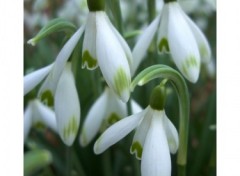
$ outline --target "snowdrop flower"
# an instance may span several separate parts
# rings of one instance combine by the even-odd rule
[[[121,101],[112,91],[112,90],[107,87],[106,87],[104,92],[103,93],[96,101],[90,109],[83,126],[81,134],[79,139],[82,146],[85,146],[89,144],[99,131],[100,131],[101,127],[104,129],[110,125],[111,125],[123,118],[127,116],[127,108],[126,104]],[[131,106],[133,114],[140,112],[142,109],[133,99],[131,102]]]
[[[130,83],[131,81],[130,66],[132,62],[132,56],[131,51],[126,42],[112,24],[104,11],[104,1],[98,1],[88,0],[88,6],[90,11],[87,19],[84,37],[83,45],[82,68],[86,68],[92,70],[99,66],[102,73],[108,85],[124,102],[128,101],[130,94]]]
[[[210,47],[207,40],[203,34],[193,21],[187,16],[176,1],[172,0],[166,0],[161,13],[149,26],[140,37],[138,41],[133,50],[133,58],[136,59],[135,63],[137,63],[133,65],[133,72],[135,72],[138,66],[143,58],[145,53],[153,38],[156,31],[158,36],[157,39],[158,47],[160,52],[170,52],[172,56],[173,60],[178,68],[181,72],[189,81],[194,83],[198,80],[200,69],[200,57],[203,62],[208,62],[211,58],[211,52]]]
[[[56,116],[57,128],[61,138],[66,145],[71,146],[76,136],[79,127],[80,119],[80,105],[76,88],[73,74],[71,68],[71,63],[67,61],[69,58],[79,39],[83,32],[83,26],[69,39],[60,52],[57,57],[54,63],[48,66],[31,73],[24,77],[24,95],[30,91],[46,77],[39,91],[38,96],[42,101],[50,107],[54,109]]]
[[[107,148],[119,141],[134,129],[137,128],[134,137],[130,151],[133,154],[135,154],[137,159],[141,159],[141,170],[142,176],[171,176],[171,163],[170,152],[174,154],[177,151],[179,144],[178,134],[176,129],[166,115],[164,109],[165,93],[161,86],[157,86],[153,91],[150,101],[150,105],[144,110],[136,114],[127,117],[119,121],[106,130],[99,138],[96,142],[94,146],[94,152],[97,154],[104,152]]]
[[[30,101],[24,113],[24,141],[26,140],[28,135],[31,128],[31,126],[46,126],[48,127],[55,132],[57,132],[57,127],[55,113],[48,107],[43,104],[37,99]]]

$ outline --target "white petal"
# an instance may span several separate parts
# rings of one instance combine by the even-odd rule
[[[130,151],[131,154],[135,154],[136,158],[140,160],[142,156],[142,151],[144,144],[147,133],[151,124],[152,119],[154,111],[148,105],[147,111],[146,109],[146,114],[144,114],[144,117],[139,126],[138,126],[134,136],[133,141],[131,146]]]
[[[107,105],[107,94],[106,89],[103,94],[99,97],[90,109],[87,115],[83,125],[80,137],[80,143],[83,147],[84,146],[88,145],[95,136],[99,130],[106,113]]]
[[[158,30],[158,37],[157,42],[158,46],[158,50],[160,53],[163,52],[169,52],[169,48],[167,35],[168,29],[168,5],[164,5],[164,7],[162,11],[162,14],[159,27]]]
[[[130,86],[131,78],[129,65],[124,51],[120,43],[108,24],[106,20],[105,13],[103,12],[96,12],[97,14],[96,18],[97,26],[97,34],[96,38],[97,44],[97,58],[100,68],[105,79],[108,85],[124,102],[128,101],[130,94]]]
[[[46,126],[50,128],[55,132],[57,132],[56,116],[55,115],[54,111],[47,106],[46,106],[39,101],[40,100],[35,100],[34,103],[34,107],[35,113],[33,114],[35,114],[33,118],[34,123],[41,122],[43,122]]]
[[[159,117],[158,115],[154,115],[151,125],[146,137],[145,142],[143,149],[142,159],[141,166],[141,170],[142,176],[171,176],[171,160],[168,146],[166,136],[164,131],[163,122],[163,117]]]
[[[80,120],[80,104],[76,88],[73,74],[71,70],[71,64],[67,63],[58,83],[57,90],[56,88],[55,100],[54,105],[55,103],[55,110],[57,122],[58,130],[59,133],[61,138],[66,145],[71,146],[77,134],[79,126]]]
[[[179,145],[179,142],[178,133],[175,127],[172,123],[168,118],[165,113],[164,111],[165,116],[164,114],[164,127],[167,138],[168,143],[169,147],[171,153],[174,154],[176,153]]]
[[[71,54],[80,38],[85,28],[85,26],[82,26],[81,28],[76,31],[73,35],[66,43],[58,55],[55,62],[54,66],[46,79],[40,89],[38,95],[42,101],[45,101],[44,98],[47,98],[47,100],[52,98],[53,99],[53,95],[55,94],[56,88],[61,75],[64,69],[64,67]],[[54,100],[49,100],[49,101],[53,101]],[[47,97],[46,95],[47,93]]]
[[[116,29],[111,22],[107,16],[106,15],[106,20],[114,33],[119,41],[125,53],[128,60],[128,63],[131,69],[133,62],[133,58],[132,53],[127,43],[124,39]]]
[[[108,96],[107,100],[107,104],[105,120],[107,121],[107,125],[111,125],[122,118],[126,117],[127,115],[127,108],[126,103],[123,103],[114,93],[110,88],[106,88],[107,96]]]
[[[30,102],[27,107],[24,113],[24,142],[27,138],[32,124],[32,107],[31,102]]]
[[[147,27],[141,35],[136,44],[134,47],[132,54],[133,56],[133,61],[132,68],[131,72],[133,76],[134,74],[145,55],[148,48],[156,32],[159,25],[160,18],[160,14],[159,16],[155,18],[153,22]]]
[[[174,61],[178,68],[186,78],[190,81],[194,83],[198,80],[200,69],[200,56],[197,44],[193,34],[187,22],[183,16],[181,12],[181,10],[177,2],[173,3],[169,3],[169,15],[168,36],[168,42],[171,54]]]
[[[37,70],[29,74],[24,76],[24,95],[25,95],[29,92],[45,78],[52,68],[53,66],[53,64],[47,66]]]
[[[208,42],[206,38],[202,32],[196,24],[182,11],[182,13],[189,25],[195,37],[196,42],[197,42],[200,54],[202,61],[202,62],[206,63],[210,61],[211,59],[211,50]]]
[[[95,154],[99,154],[103,152],[108,148],[123,138],[134,129],[138,125],[142,118],[145,111],[143,111],[139,113],[131,116],[129,116],[119,121],[107,129],[98,139],[95,143],[94,146],[94,150]]]
[[[132,98],[131,103],[132,113],[135,114],[143,110],[141,106],[134,100]]]
[[[88,67],[87,68],[87,69],[92,70],[98,67],[98,65],[96,53],[96,13],[94,12],[89,12],[87,20],[86,26],[83,43],[82,60],[82,68]]]

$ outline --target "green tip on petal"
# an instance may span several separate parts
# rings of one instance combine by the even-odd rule
[[[199,64],[194,56],[189,56],[184,62],[182,68],[183,72],[187,75],[189,75],[190,74],[188,70],[191,68],[198,67]]]
[[[143,151],[141,144],[137,141],[133,143],[130,150],[133,155],[134,152],[137,159],[141,159],[142,155],[142,149]]]
[[[123,68],[119,68],[116,73],[114,77],[114,83],[116,92],[120,97],[126,101],[129,99],[129,89],[130,82],[124,69]],[[128,94],[126,94],[126,90],[127,92]],[[121,96],[123,95],[124,97]]]
[[[199,48],[201,57],[205,58],[210,56],[207,55],[209,55],[208,52],[208,51],[205,45],[203,44],[201,44]]]
[[[108,124],[111,125],[115,123],[121,119],[116,113],[112,113],[107,119]]]
[[[54,98],[52,92],[49,90],[47,90],[43,92],[41,96],[41,101],[45,104],[50,107],[53,107],[54,103]]]
[[[162,38],[162,39],[159,43],[158,47],[160,52],[164,52],[162,51],[169,52],[170,51],[167,39],[166,38]]]
[[[74,135],[74,137],[77,133],[78,129],[77,121],[75,117],[73,116],[70,120],[68,124],[64,129],[63,136],[65,140],[71,136],[69,135]]]
[[[81,137],[81,141],[80,142],[82,146],[86,146],[88,143],[86,132],[86,130],[84,127],[82,130]]]
[[[35,128],[40,129],[44,129],[45,128],[45,124],[39,121],[35,123],[34,126]]]
[[[93,58],[90,54],[88,50],[84,51],[82,59],[82,67],[83,69],[86,65],[88,69],[93,69],[97,67],[97,60]]]

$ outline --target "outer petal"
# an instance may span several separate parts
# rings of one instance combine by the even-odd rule
[[[24,77],[24,95],[25,95],[29,92],[45,78],[52,68],[53,66],[53,64],[52,64],[50,65],[49,65],[43,68],[37,70],[25,76]]]
[[[164,127],[167,138],[169,148],[171,153],[174,154],[176,153],[179,145],[179,142],[178,133],[175,127],[172,123],[168,118],[165,113],[164,111],[164,118],[163,123],[164,121]]]
[[[97,46],[97,58],[100,68],[105,79],[108,85],[124,102],[128,101],[130,94],[130,86],[131,78],[129,65],[124,51],[120,43],[108,24],[106,20],[105,13],[103,12],[96,12],[97,14],[96,19],[97,17],[97,34],[96,38]]]
[[[141,166],[141,170],[142,176],[171,176],[171,160],[169,150],[166,137],[164,130],[163,123],[163,116],[154,115],[150,128],[147,134],[143,150]]]
[[[133,57],[133,64],[131,70],[132,75],[134,75],[134,74],[142,60],[155,34],[157,30],[158,25],[159,27],[160,16],[157,16],[154,21],[147,27],[141,35],[136,44],[134,48],[132,53]]]
[[[71,64],[67,63],[59,81],[56,91],[55,98],[55,110],[57,122],[58,130],[59,133],[61,138],[66,145],[71,146],[77,134],[79,126],[80,120],[80,105],[77,92],[75,85],[73,74],[71,70]]]
[[[200,55],[198,49],[198,47],[192,32],[187,22],[183,16],[181,12],[181,10],[177,2],[173,3],[174,2],[166,4],[169,6],[169,14],[168,35],[168,40],[169,46],[172,56],[173,59],[175,63],[184,76],[190,81],[194,83],[198,80],[200,69]]]
[[[157,42],[159,51],[162,52],[169,52],[169,47],[167,35],[168,35],[168,15],[169,11],[168,9],[168,5],[164,5],[164,8],[163,9],[161,18],[160,23],[158,30],[158,37]]]
[[[38,95],[42,101],[47,101],[47,103],[49,106],[53,106],[53,104],[50,104],[54,102],[53,97],[53,96],[55,93],[58,82],[62,73],[64,69],[64,67],[71,54],[80,38],[84,30],[84,27],[86,26],[82,26],[81,28],[77,30],[73,36],[69,39],[60,52],[57,57],[53,68],[44,82],[42,86],[39,91]]]
[[[182,11],[182,13],[188,23],[188,24],[190,27],[195,37],[196,41],[198,45],[198,48],[200,52],[200,57],[201,55],[202,62],[206,63],[210,61],[211,59],[211,50],[208,42],[206,38],[202,32],[196,24]]]
[[[57,132],[57,128],[56,117],[54,111],[47,106],[46,106],[39,101],[40,100],[35,100],[34,103],[34,109],[35,111],[33,119],[34,122],[33,123],[39,122],[43,122],[46,126],[50,127],[54,132]]]
[[[92,70],[98,67],[98,65],[96,53],[96,13],[94,12],[89,12],[87,20],[85,33],[84,36],[82,56],[82,68],[88,67],[87,68],[87,69]]]
[[[125,53],[128,60],[128,63],[131,69],[133,62],[133,60],[132,53],[127,43],[117,30],[115,28],[112,24],[108,17],[106,16],[105,16],[106,18],[106,22],[107,20],[108,24],[111,28],[114,33],[119,41]]]
[[[131,103],[132,113],[135,114],[143,110],[141,106],[134,100],[132,98]]]
[[[27,138],[32,124],[32,109],[31,105],[32,106],[31,102],[30,102],[26,109],[24,113],[24,142]]]
[[[145,111],[143,111],[139,113],[131,116],[129,116],[119,121],[107,129],[98,139],[95,143],[94,146],[94,150],[95,154],[99,154],[103,152],[108,148],[120,140],[133,130],[139,123],[143,117]]]
[[[154,111],[148,105],[148,108],[146,110],[146,114],[144,114],[144,117],[137,129],[134,136],[133,141],[131,146],[130,151],[131,154],[135,154],[136,158],[140,160],[142,156],[142,151],[144,144],[147,133],[151,124],[152,118]]]
[[[85,146],[89,144],[89,143],[95,136],[99,130],[106,113],[107,105],[107,94],[106,89],[103,94],[98,98],[91,108],[88,113],[85,121],[83,125],[80,137],[80,144],[83,146]]]
[[[122,118],[127,116],[127,110],[126,103],[123,103],[114,93],[111,89],[107,88],[106,87],[107,97],[107,106],[106,110],[105,119],[107,121],[107,125],[111,125],[113,124]]]

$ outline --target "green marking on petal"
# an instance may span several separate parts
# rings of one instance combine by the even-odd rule
[[[90,54],[88,50],[85,50],[83,54],[82,61],[82,67],[84,68],[85,63],[87,66],[87,68],[92,69],[96,68],[97,64],[97,60],[93,58]]]
[[[127,74],[126,74],[124,69],[121,66],[117,71],[114,77],[114,83],[116,92],[120,97],[123,91],[124,92],[127,88],[127,90],[129,89],[130,81],[127,76]]]
[[[162,39],[159,43],[158,47],[160,52],[164,52],[162,51],[169,52],[170,51],[167,39],[166,38],[162,38]]]
[[[111,125],[115,123],[121,119],[116,113],[114,113],[110,114],[110,115],[107,119],[108,124]]]
[[[63,135],[64,139],[67,139],[70,135],[74,135],[74,136],[76,135],[78,130],[78,126],[76,118],[73,116],[69,121],[68,125],[64,128],[64,132]]]
[[[189,75],[189,74],[188,70],[192,67],[198,67],[199,65],[199,64],[194,56],[189,56],[184,62],[182,68],[183,72],[187,75]]]
[[[130,148],[131,152],[131,153],[135,153],[136,157],[137,158],[141,159],[142,155],[142,144],[141,146],[140,142],[136,141],[131,145],[131,150]]]
[[[53,107],[54,103],[54,98],[52,92],[49,90],[47,90],[43,92],[41,96],[41,101],[46,105],[50,107]]]
[[[38,122],[34,123],[34,127],[40,129],[44,129],[46,127],[45,124],[40,121],[36,121]]]

